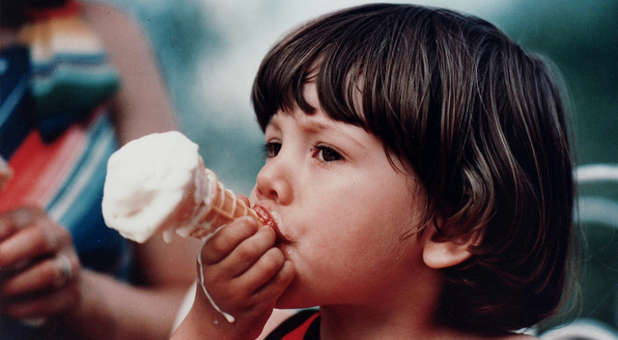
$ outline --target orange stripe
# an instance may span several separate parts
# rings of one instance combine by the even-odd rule
[[[62,184],[65,177],[69,175],[68,172],[81,152],[84,145],[84,130],[78,126],[71,128],[52,144],[44,144],[37,130],[29,134],[21,146],[13,155],[9,161],[9,165],[13,170],[13,177],[7,183],[4,189],[0,193],[0,211],[16,208],[25,204],[30,204],[45,207]]]
[[[65,132],[60,140],[54,143],[59,143],[58,150],[55,157],[47,164],[45,169],[40,175],[38,180],[40,184],[26,199],[30,201],[35,199],[45,207],[57,192],[70,174],[71,170],[82,153],[85,143],[85,132],[80,128],[74,126]]]

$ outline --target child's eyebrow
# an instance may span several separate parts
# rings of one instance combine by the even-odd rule
[[[266,126],[265,130],[264,131],[271,129],[274,129],[278,131],[280,130],[280,127],[277,121],[277,117],[276,115],[272,117]]]
[[[323,122],[319,120],[303,120],[302,123],[299,123],[300,129],[305,132],[312,133],[318,133],[322,131],[332,131],[337,134],[341,135],[350,140],[362,148],[366,150],[366,145],[362,142],[345,128],[341,126],[342,123],[339,124],[327,122]],[[358,128],[351,125],[350,126],[354,128]]]

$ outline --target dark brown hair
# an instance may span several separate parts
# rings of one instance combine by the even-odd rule
[[[334,119],[359,126],[380,138],[386,150],[410,165],[424,187],[428,201],[426,221],[442,220],[440,226],[430,223],[424,225],[438,228],[435,240],[448,240],[480,232],[483,241],[472,249],[474,255],[465,263],[444,271],[447,281],[438,314],[441,321],[462,329],[500,331],[513,330],[533,325],[555,311],[564,289],[572,227],[574,191],[565,110],[554,77],[540,58],[526,52],[489,22],[447,10],[408,5],[374,4],[347,9],[318,18],[289,33],[265,55],[254,82],[252,99],[259,124],[264,129],[277,110],[288,111],[297,105],[310,115],[315,109],[304,100],[302,88],[309,79],[315,80],[319,99],[324,111]]]

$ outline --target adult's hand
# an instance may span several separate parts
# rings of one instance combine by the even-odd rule
[[[75,309],[80,302],[79,277],[81,266],[73,246],[71,236],[68,231],[51,220],[43,209],[35,207],[24,207],[12,211],[0,213],[0,313],[19,319],[53,317]]]

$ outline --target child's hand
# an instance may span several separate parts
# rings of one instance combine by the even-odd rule
[[[203,274],[205,288],[217,306],[224,312],[231,315],[236,319],[234,323],[229,323],[213,307],[202,289],[198,286],[196,300],[193,308],[202,313],[201,323],[213,325],[219,330],[224,330],[226,335],[245,339],[257,337],[268,319],[278,299],[293,279],[294,271],[291,262],[286,260],[281,250],[275,247],[276,233],[271,227],[259,227],[253,218],[243,217],[220,229],[204,246],[201,252],[202,269],[198,267],[198,275]]]

